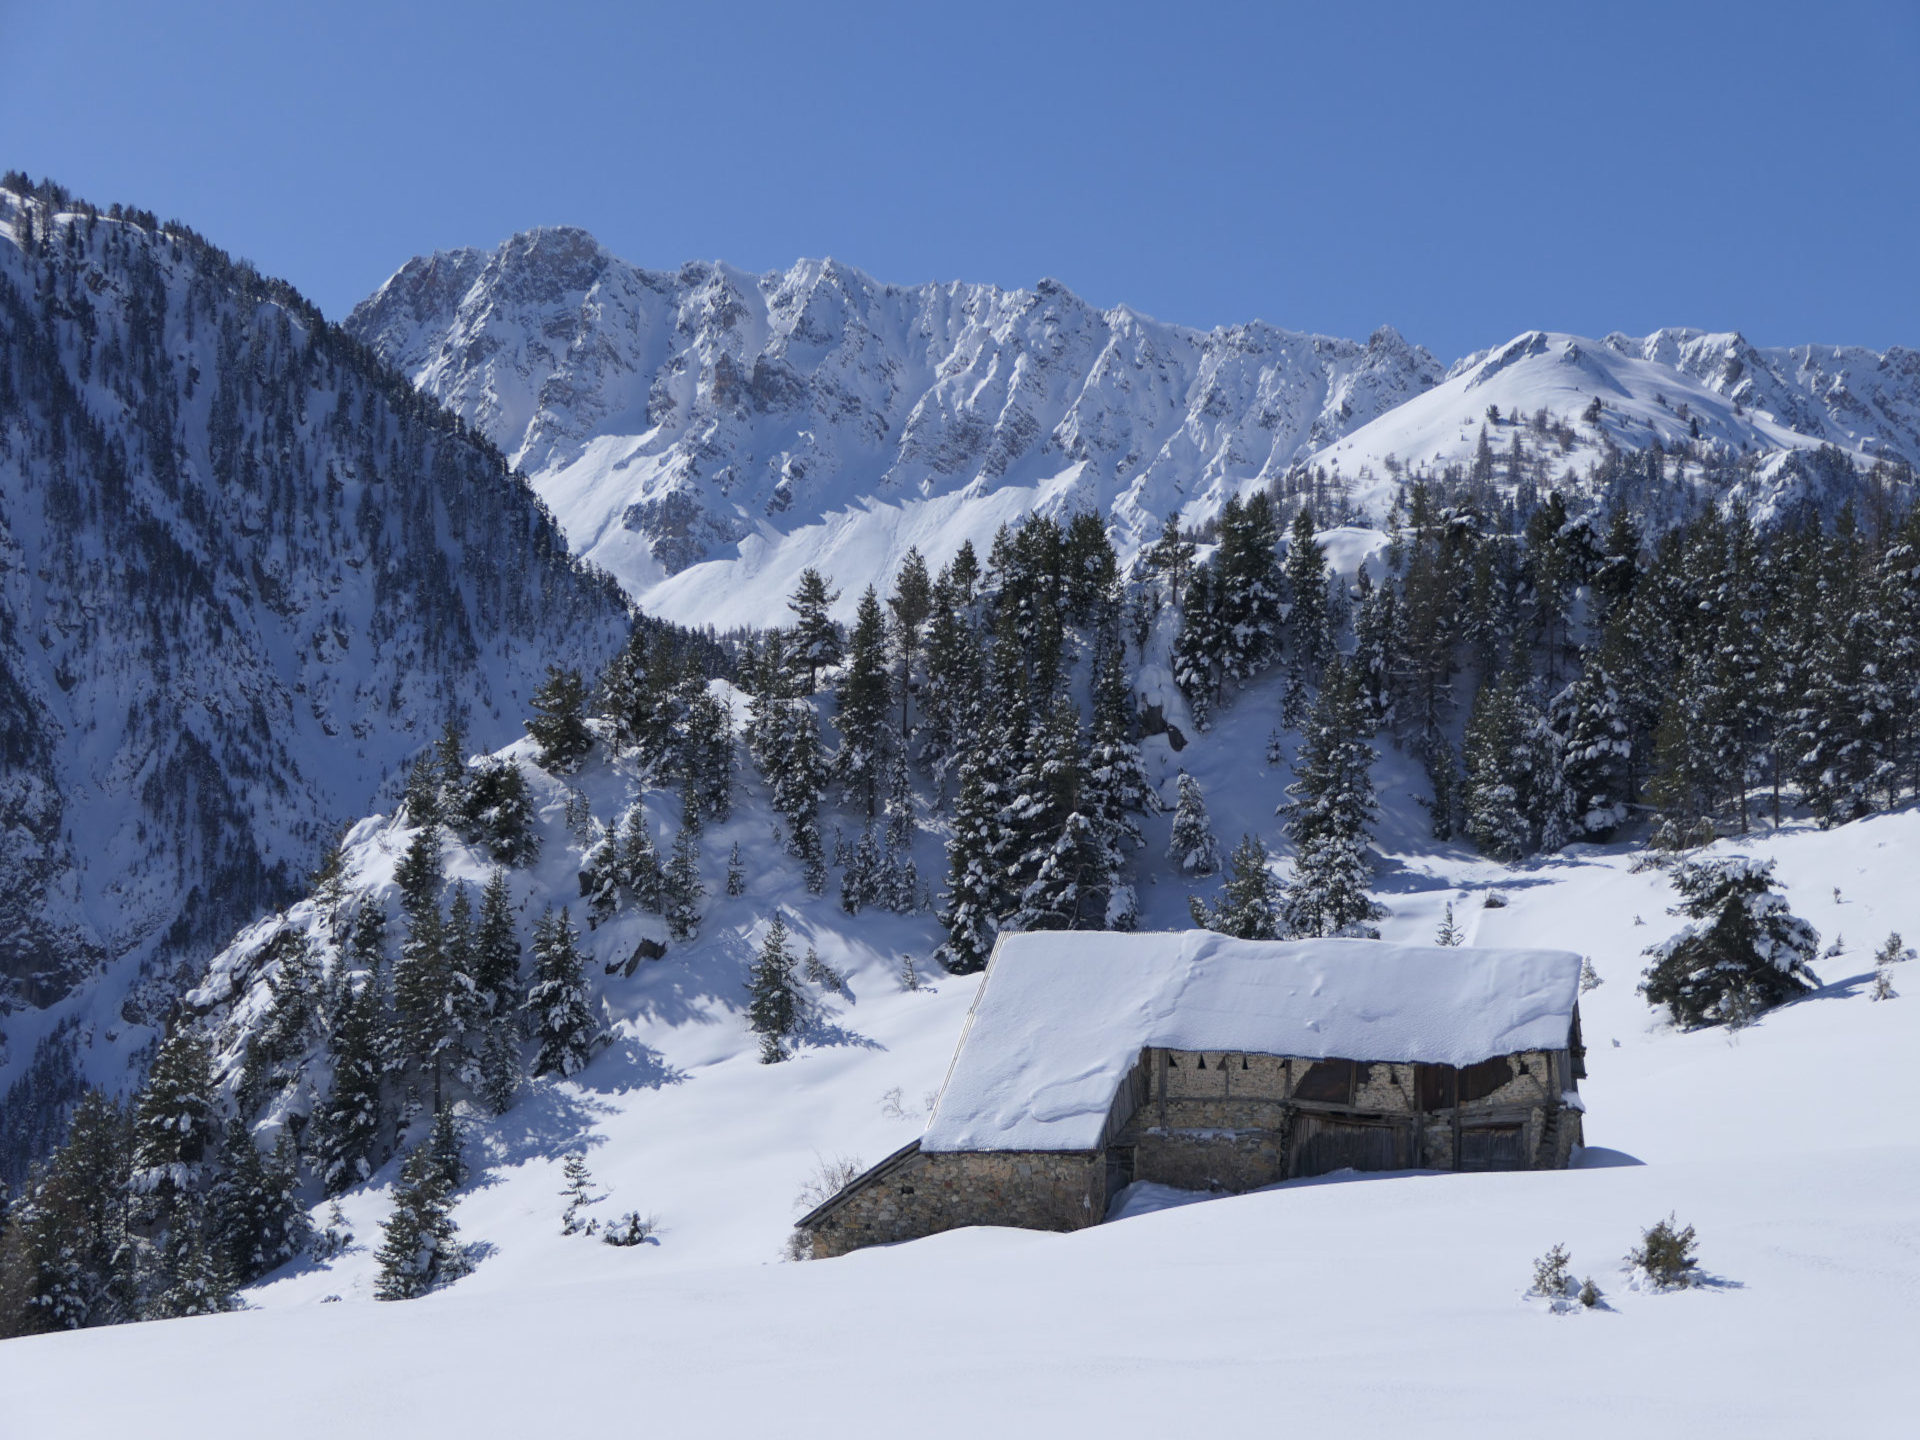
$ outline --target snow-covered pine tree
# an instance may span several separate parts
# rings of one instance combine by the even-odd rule
[[[313,1165],[326,1193],[333,1196],[368,1178],[383,1158],[383,1142],[389,1119],[383,1097],[382,1077],[384,1068],[380,1055],[377,977],[368,974],[357,986],[349,986],[330,1038],[332,1081],[326,1097],[321,1101],[310,1126]]]
[[[566,1203],[562,1218],[562,1235],[571,1235],[584,1233],[591,1234],[596,1227],[594,1222],[583,1218],[581,1212],[600,1198],[593,1194],[593,1182],[582,1153],[575,1151],[566,1156],[563,1168],[564,1185],[561,1194]]]
[[[1445,907],[1443,918],[1437,930],[1435,944],[1441,947],[1451,948],[1460,946],[1464,940],[1464,933],[1456,923],[1452,903],[1448,902]]]
[[[725,882],[725,894],[731,898],[737,898],[745,893],[746,881],[739,844],[737,840],[732,843],[729,853]]]
[[[283,1128],[270,1155],[262,1155],[246,1123],[236,1118],[228,1122],[221,1152],[221,1174],[210,1194],[214,1250],[226,1276],[236,1285],[247,1285],[305,1251],[312,1231],[300,1199],[299,1164],[290,1133]]]
[[[1357,600],[1354,619],[1355,650],[1350,660],[1359,683],[1371,734],[1391,726],[1394,719],[1391,668],[1398,640],[1397,590],[1389,579],[1376,588],[1365,565],[1361,566],[1356,576]]]
[[[460,827],[463,838],[470,843],[483,844],[497,863],[514,868],[530,865],[539,855],[539,841],[531,792],[521,767],[514,759],[483,759],[470,775]]]
[[[1191,538],[1181,530],[1177,508],[1165,517],[1160,535],[1142,556],[1149,571],[1164,578],[1168,586],[1168,599],[1177,606],[1181,603],[1182,590],[1192,567],[1197,547]]]
[[[75,1105],[66,1141],[27,1181],[0,1225],[0,1338],[118,1323],[139,1318],[134,1259],[136,1248],[128,1227],[129,1115],[99,1090],[88,1090]]]
[[[1197,897],[1190,897],[1190,911],[1195,925],[1240,939],[1269,940],[1280,938],[1280,908],[1285,893],[1271,872],[1266,847],[1255,837],[1248,833],[1232,853],[1220,903],[1209,910]]]
[[[539,748],[538,763],[551,774],[566,775],[577,769],[591,748],[592,736],[585,719],[585,686],[579,671],[549,665],[546,681],[534,692],[531,702],[535,715],[524,724]]]
[[[935,584],[925,643],[925,681],[920,697],[920,755],[945,797],[947,779],[975,730],[985,674],[985,658],[980,635],[948,566]]]
[[[1167,857],[1180,873],[1196,876],[1212,875],[1220,868],[1219,846],[1211,827],[1201,788],[1194,777],[1182,771],[1178,779],[1178,793]]]
[[[1196,727],[1205,732],[1210,726],[1213,707],[1219,692],[1218,676],[1227,639],[1216,597],[1215,570],[1210,564],[1194,569],[1181,610],[1181,622],[1172,653],[1173,678],[1187,701]]]
[[[877,901],[896,913],[911,913],[918,905],[919,880],[912,849],[914,833],[914,799],[904,746],[895,746],[889,756],[887,791],[885,805],[885,839],[877,889]]]
[[[694,830],[684,823],[675,836],[669,859],[662,876],[661,910],[672,938],[683,941],[692,939],[697,933],[701,917],[699,905],[706,891],[698,869],[699,854]]]
[[[1131,929],[1138,917],[1133,885],[1126,878],[1129,855],[1144,843],[1138,818],[1153,802],[1154,796],[1138,746],[1133,739],[1132,693],[1125,670],[1122,641],[1116,629],[1104,630],[1094,658],[1092,727],[1080,802],[1081,812],[1088,818],[1106,870],[1107,928]]]
[[[1219,658],[1228,677],[1242,681],[1263,671],[1277,657],[1282,644],[1284,580],[1277,551],[1278,531],[1267,494],[1259,491],[1244,502],[1230,496],[1219,517],[1220,536],[1214,564],[1217,574],[1216,602],[1225,650]]]
[[[868,586],[860,599],[848,643],[846,661],[837,689],[838,708],[837,723],[843,741],[833,763],[848,802],[857,805],[869,819],[877,813],[884,780],[891,705],[891,691],[884,612],[874,587]]]
[[[839,663],[842,654],[839,629],[828,615],[840,592],[830,589],[827,581],[816,569],[809,567],[803,571],[788,607],[796,618],[792,628],[792,643],[787,652],[788,662],[798,671],[805,670],[807,678],[807,694],[818,689],[818,672]]]
[[[407,1158],[394,1193],[394,1207],[384,1227],[383,1241],[375,1255],[379,1267],[375,1299],[391,1301],[415,1298],[466,1273],[468,1266],[451,1213],[451,1191],[444,1170],[427,1145],[420,1145]]]
[[[1338,656],[1329,662],[1294,765],[1295,781],[1287,790],[1293,801],[1281,807],[1285,828],[1296,850],[1293,881],[1287,889],[1283,911],[1287,933],[1307,937],[1366,933],[1367,923],[1384,913],[1368,894],[1373,870],[1367,854],[1371,824],[1377,807],[1369,769],[1377,755],[1364,738],[1365,714],[1358,679]]]
[[[532,947],[535,970],[525,1004],[538,1048],[532,1074],[569,1077],[585,1068],[600,1030],[589,1006],[581,956],[577,950],[575,933],[566,911],[548,908],[536,924]]]
[[[1326,602],[1328,574],[1324,548],[1317,542],[1312,512],[1304,503],[1295,513],[1282,569],[1288,608],[1285,625],[1286,670],[1290,687],[1317,686],[1321,671],[1335,653]]]
[[[948,971],[957,974],[975,973],[985,966],[998,932],[998,917],[1004,891],[1002,873],[994,858],[999,808],[998,787],[989,779],[988,760],[983,747],[972,747],[961,762],[959,791],[954,807],[952,829],[947,846],[948,882],[940,919],[948,937],[937,956]]]
[[[763,939],[761,948],[748,976],[749,1005],[748,1016],[750,1029],[760,1037],[760,1062],[775,1063],[788,1059],[787,1042],[798,1028],[801,1010],[801,998],[795,974],[795,960],[788,943],[788,932],[782,917],[776,912]]]
[[[894,689],[899,701],[899,745],[896,749],[903,752],[911,734],[910,705],[923,628],[934,609],[934,589],[925,561],[917,547],[910,547],[896,574],[893,592],[886,603],[893,620],[891,632],[894,652]]]
[[[1530,849],[1531,834],[1520,791],[1520,759],[1526,739],[1520,716],[1520,698],[1516,687],[1506,675],[1481,685],[1466,727],[1464,757],[1465,777],[1461,787],[1461,807],[1466,832],[1478,848],[1495,858],[1512,861],[1526,855]]]
[[[883,858],[873,825],[870,820],[864,827],[859,841],[850,849],[842,879],[840,904],[848,914],[855,915],[876,902],[881,896]]]
[[[193,1020],[182,1014],[169,1029],[133,1107],[130,1187],[134,1193],[169,1200],[199,1189],[219,1139],[209,1041]]]
[[[1735,857],[1682,864],[1672,874],[1682,900],[1672,911],[1693,921],[1675,936],[1644,951],[1652,960],[1638,989],[1653,1005],[1666,1006],[1677,1022],[1689,1028],[1716,1023],[1741,1022],[1810,990],[1817,981],[1809,966],[1818,953],[1818,934],[1810,924],[1791,913],[1785,898],[1773,888],[1773,863]]]

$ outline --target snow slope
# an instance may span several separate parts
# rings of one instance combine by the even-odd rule
[[[1177,507],[1203,519],[1231,492],[1284,473],[1302,456],[1438,381],[1440,366],[1387,328],[1363,344],[1251,324],[1205,332],[1159,322],[1122,307],[1101,312],[1050,279],[1027,291],[959,283],[893,287],[830,259],[755,276],[722,264],[691,264],[672,274],[627,266],[578,229],[537,229],[489,252],[465,250],[413,259],[349,316],[347,328],[504,448],[531,475],[579,553],[610,569],[652,611],[691,623],[743,624],[776,617],[795,576],[809,563],[841,578],[847,615],[866,581],[882,579],[912,543],[937,565],[970,538],[982,551],[999,524],[1028,509],[1092,508],[1110,519],[1128,549]]]
[[[1825,988],[1742,1032],[1671,1033],[1632,992],[1644,946],[1673,932],[1671,885],[1621,847],[1582,847],[1514,869],[1421,837],[1406,796],[1416,772],[1389,754],[1376,771],[1386,802],[1379,871],[1387,940],[1426,943],[1449,902],[1471,945],[1584,950],[1604,983],[1580,997],[1589,1054],[1584,1165],[1563,1173],[1327,1177],[1245,1197],[1171,1206],[1169,1194],[1134,1196],[1132,1218],[1067,1237],[978,1229],[806,1266],[775,1264],[802,1185],[824,1156],[876,1159],[917,1135],[980,982],[937,976],[931,989],[903,990],[897,956],[931,942],[925,918],[845,917],[780,880],[758,791],[705,844],[711,858],[741,839],[752,884],[741,900],[711,898],[701,940],[605,990],[621,1039],[574,1082],[544,1083],[473,1146],[484,1172],[460,1199],[462,1233],[491,1247],[474,1274],[446,1293],[398,1306],[368,1300],[390,1169],[346,1203],[360,1246],[331,1263],[282,1274],[249,1294],[257,1312],[0,1344],[0,1391],[21,1434],[189,1436],[274,1419],[276,1433],[422,1436],[639,1426],[720,1434],[857,1432],[905,1412],[928,1434],[1032,1433],[1055,1422],[1133,1430],[1336,1422],[1352,1433],[1451,1436],[1543,1423],[1571,1436],[1903,1434],[1909,1414],[1903,1362],[1920,1336],[1920,1123],[1901,1099],[1920,1034],[1920,971],[1896,966],[1897,1000],[1869,1001],[1866,957],[1891,928],[1920,937],[1920,900],[1910,883],[1920,812],[1908,809],[1826,833],[1802,826],[1714,847],[1774,859],[1792,905],[1844,951],[1818,965]],[[853,1002],[834,999],[816,1041],[785,1065],[757,1065],[740,1008],[745,954],[773,903],[848,973]],[[1206,787],[1220,834],[1271,830],[1285,771],[1249,766],[1278,702],[1272,685],[1253,689],[1177,757],[1156,737],[1147,758],[1167,784],[1183,765]],[[1698,1227],[1710,1287],[1663,1296],[1630,1289],[1619,1259],[1645,1226],[1670,1212]],[[623,1251],[559,1233],[560,1155],[581,1147],[606,1197],[592,1213],[656,1212],[661,1243]],[[1522,1295],[1535,1257],[1557,1242],[1608,1292],[1609,1311],[1558,1317]],[[1157,869],[1141,889],[1148,926],[1180,925],[1187,887]],[[374,823],[355,842],[397,854],[405,835]],[[614,802],[618,776],[587,776],[597,814]],[[550,791],[545,864],[562,865]],[[626,935],[593,934],[596,953],[618,954]],[[1149,823],[1156,856],[1169,822]]]
[[[1911,460],[1920,455],[1920,357],[1896,350],[1882,356],[1860,351],[1757,351],[1737,336],[1663,330],[1641,341],[1614,334],[1603,341],[1535,330],[1456,363],[1443,383],[1315,452],[1310,461],[1349,480],[1361,504],[1381,513],[1403,474],[1470,470],[1484,434],[1499,478],[1506,479],[1511,448],[1518,439],[1535,483],[1576,490],[1609,451],[1639,452],[1658,445],[1695,462],[1761,462],[1739,492],[1762,515],[1800,493],[1801,470],[1779,462],[1829,444],[1847,450],[1862,467],[1881,457]],[[1857,371],[1873,380],[1871,407],[1853,397],[1846,384],[1862,385]],[[1829,357],[1829,371],[1791,360],[1803,354]]]

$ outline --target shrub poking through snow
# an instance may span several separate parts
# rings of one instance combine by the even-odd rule
[[[804,1214],[816,1208],[835,1195],[862,1172],[864,1167],[857,1157],[837,1156],[830,1159],[818,1158],[815,1169],[803,1183],[795,1198],[795,1213]]]
[[[657,1217],[651,1215],[643,1217],[636,1211],[629,1211],[610,1224],[602,1233],[602,1240],[609,1245],[619,1247],[632,1247],[653,1241],[658,1229]]]
[[[1563,1245],[1557,1244],[1534,1262],[1533,1281],[1529,1294],[1551,1300],[1560,1300],[1573,1293],[1574,1283],[1568,1267],[1570,1256]]]
[[[1680,865],[1672,878],[1683,899],[1673,911],[1694,921],[1678,934],[1644,952],[1653,959],[1639,988],[1651,1004],[1667,1006],[1677,1023],[1690,1029],[1716,1023],[1741,1023],[1812,988],[1816,980],[1808,966],[1818,951],[1818,932],[1789,911],[1785,898],[1773,889],[1772,863],[1736,857]]]
[[[1675,1216],[1671,1215],[1644,1231],[1641,1244],[1627,1253],[1626,1262],[1637,1280],[1644,1280],[1646,1287],[1658,1291],[1686,1288],[1699,1282],[1698,1262],[1694,1254],[1697,1242],[1694,1227],[1676,1228]]]
[[[1881,1001],[1899,997],[1892,984],[1892,966],[1913,958],[1915,952],[1905,946],[1899,932],[1892,932],[1875,955],[1875,976],[1869,992],[1871,1000]]]
[[[1578,1301],[1581,1306],[1588,1309],[1599,1308],[1604,1298],[1604,1294],[1591,1277],[1587,1277],[1582,1284],[1577,1296]]]

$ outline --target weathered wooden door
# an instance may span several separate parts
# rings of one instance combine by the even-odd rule
[[[1320,1175],[1343,1169],[1374,1171],[1408,1168],[1409,1138],[1404,1127],[1388,1122],[1370,1122],[1312,1114],[1300,1114],[1295,1117],[1292,1163],[1288,1174],[1293,1178]]]
[[[1463,1129],[1460,1135],[1459,1170],[1466,1171],[1517,1170],[1527,1168],[1523,1125],[1501,1125]]]

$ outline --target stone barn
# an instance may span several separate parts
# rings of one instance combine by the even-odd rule
[[[1401,946],[1362,940],[1251,942],[1191,930],[1153,934],[1041,933],[1004,936],[994,949],[925,1134],[863,1174],[798,1222],[819,1258],[978,1224],[1068,1231],[1101,1222],[1115,1193],[1135,1180],[1230,1194],[1338,1170],[1472,1170],[1564,1168],[1581,1139],[1583,1054],[1577,1012],[1580,957],[1559,951]]]

